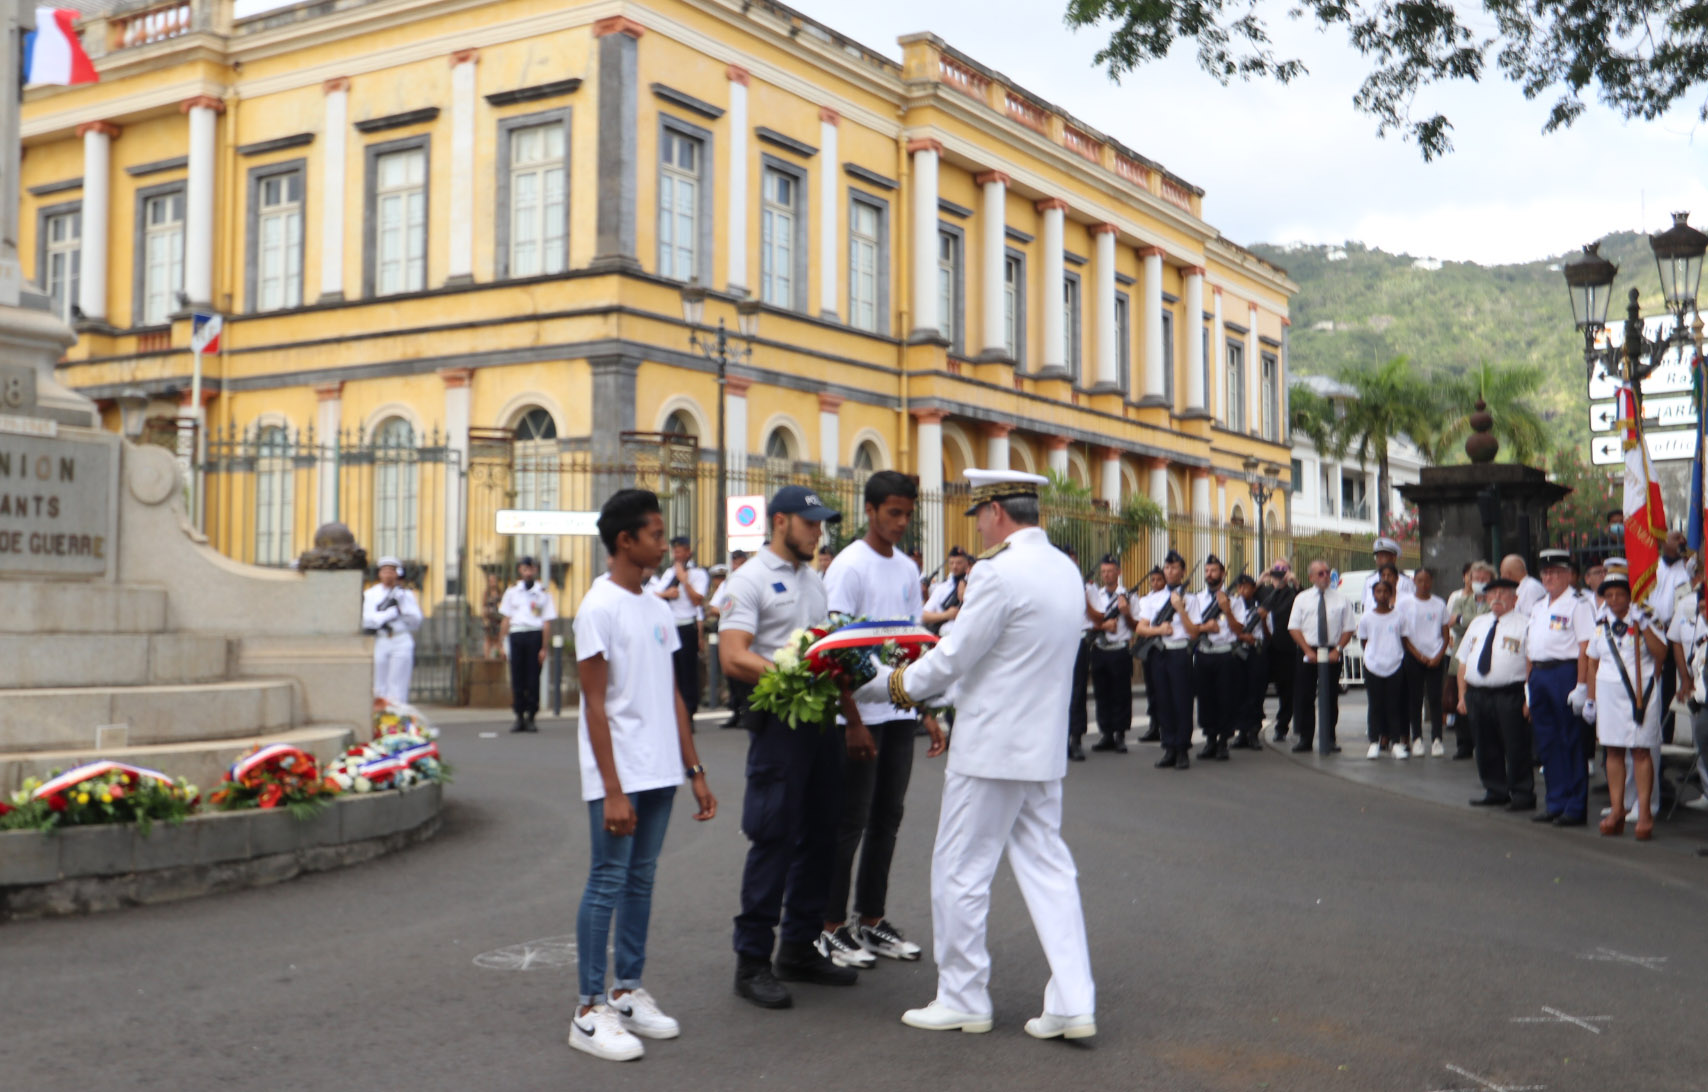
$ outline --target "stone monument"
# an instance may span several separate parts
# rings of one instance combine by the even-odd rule
[[[1482,557],[1497,565],[1504,554],[1521,554],[1534,572],[1536,552],[1549,545],[1547,518],[1549,508],[1572,490],[1548,480],[1544,470],[1516,464],[1498,464],[1493,461],[1499,450],[1499,440],[1492,434],[1493,418],[1480,398],[1470,419],[1472,432],[1465,442],[1469,465],[1428,467],[1421,470],[1419,483],[1399,487],[1403,497],[1417,507],[1423,564],[1437,574],[1437,579],[1456,583],[1464,562]]]

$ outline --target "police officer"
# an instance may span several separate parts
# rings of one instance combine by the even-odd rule
[[[1394,566],[1397,578],[1397,585],[1394,601],[1397,605],[1415,594],[1415,588],[1411,578],[1398,569],[1399,544],[1389,537],[1378,537],[1373,545],[1374,568],[1364,581],[1362,607],[1363,611],[1372,611],[1375,606],[1372,588],[1382,577],[1382,569],[1386,566]]]
[[[1474,738],[1478,772],[1485,789],[1484,795],[1471,801],[1473,807],[1505,806],[1509,811],[1527,811],[1535,809],[1532,735],[1526,714],[1525,687],[1529,618],[1515,610],[1518,581],[1501,577],[1486,584],[1485,595],[1491,611],[1470,622],[1457,653],[1460,686],[1459,713],[1469,717]]]
[[[1235,739],[1227,746],[1232,749],[1260,750],[1264,700],[1269,678],[1267,649],[1269,616],[1257,595],[1257,581],[1248,573],[1242,573],[1234,582],[1234,594],[1231,601],[1235,621],[1240,631],[1235,652],[1235,667],[1239,680],[1239,703],[1234,719]]]
[[[376,709],[388,704],[407,705],[413,665],[413,634],[422,625],[423,615],[414,593],[399,583],[403,567],[399,559],[389,556],[380,558],[377,566],[379,581],[363,592],[363,631],[374,635],[374,695]]]
[[[1042,1013],[1024,1026],[1036,1038],[1086,1038],[1095,1034],[1095,993],[1075,865],[1060,832],[1066,757],[1062,748],[1071,672],[1084,611],[1083,575],[1040,530],[1037,490],[1047,479],[1022,472],[969,470],[978,529],[989,549],[972,573],[967,604],[953,633],[917,661],[890,674],[884,670],[859,696],[886,694],[896,705],[914,705],[958,688],[960,732],[950,747],[932,866],[933,931],[938,977],[933,1002],[903,1014],[903,1023],[926,1030],[984,1032],[993,1026],[986,939],[990,886],[1004,854],[1020,887],[1051,970]]]
[[[700,692],[700,624],[710,579],[707,570],[693,563],[691,540],[686,536],[677,536],[671,540],[672,561],[670,567],[653,577],[647,584],[647,591],[668,602],[677,630],[679,645],[673,659],[676,684],[691,717],[698,708]]]
[[[1090,672],[1101,739],[1092,749],[1125,754],[1128,750],[1124,738],[1132,720],[1132,619],[1128,591],[1120,582],[1120,563],[1113,556],[1104,558],[1099,567],[1099,582],[1089,593],[1087,617],[1094,627],[1090,632]]]
[[[1197,757],[1201,760],[1227,761],[1229,757],[1228,740],[1234,731],[1234,720],[1241,708],[1242,680],[1233,655],[1241,630],[1235,620],[1231,599],[1225,586],[1226,568],[1219,558],[1210,553],[1204,560],[1205,589],[1187,597],[1188,608],[1187,631],[1196,641],[1193,682],[1197,703],[1199,727],[1204,734],[1205,742]]]
[[[1133,627],[1143,642],[1138,650],[1144,657],[1147,688],[1156,690],[1157,715],[1152,724],[1158,726],[1164,752],[1155,767],[1189,769],[1193,702],[1192,663],[1187,616],[1189,609],[1184,589],[1185,559],[1177,552],[1171,549],[1163,561],[1165,588],[1140,598]]]
[[[1260,598],[1266,612],[1265,624],[1269,682],[1275,687],[1278,703],[1273,738],[1277,743],[1286,739],[1293,721],[1296,666],[1295,645],[1289,632],[1292,608],[1300,590],[1289,563],[1284,559],[1276,561],[1268,574],[1272,586],[1265,597],[1260,589]]]
[[[817,949],[834,868],[844,786],[845,735],[829,724],[836,710],[827,711],[826,724],[790,726],[774,715],[749,709],[750,736],[741,829],[751,842],[741,879],[740,912],[734,919],[734,947],[738,957],[735,993],[764,1008],[787,1008],[793,997],[779,979],[831,985],[854,985],[857,971],[837,965]],[[812,564],[824,524],[840,522],[841,516],[804,485],[780,488],[768,504],[770,542],[727,581],[729,604],[720,623],[719,661],[726,676],[752,685],[771,667],[771,658],[795,630],[819,625],[828,615],[826,588]],[[850,695],[841,702],[844,715],[857,715]],[[771,962],[780,918],[782,937],[776,948],[775,974]]]
[[[1528,699],[1536,752],[1542,766],[1547,795],[1544,807],[1533,820],[1563,826],[1583,826],[1587,815],[1587,768],[1583,758],[1581,715],[1588,692],[1588,645],[1596,628],[1588,595],[1573,587],[1575,572],[1568,550],[1549,549],[1538,554],[1546,597],[1531,614],[1525,642],[1529,661]]]
[[[1301,592],[1294,600],[1288,631],[1295,646],[1294,711],[1299,739],[1291,751],[1298,753],[1310,752],[1314,738],[1322,755],[1340,752],[1337,740],[1339,681],[1345,649],[1356,629],[1352,607],[1338,592],[1330,588],[1330,570],[1326,561],[1316,558],[1307,569],[1312,588]],[[1330,665],[1327,673],[1327,718],[1318,737],[1317,711],[1322,664]]]
[[[1150,680],[1145,660],[1135,645],[1133,652],[1136,667],[1143,679],[1146,694],[1147,730],[1136,740],[1141,743],[1155,743],[1161,740],[1157,689]],[[1162,566],[1153,566],[1146,577],[1146,587],[1144,591],[1135,593],[1129,597],[1130,614],[1133,620],[1137,620],[1137,605],[1144,595],[1161,591],[1167,586]]]
[[[517,564],[518,581],[506,590],[499,607],[503,620],[500,632],[507,637],[513,708],[516,719],[511,732],[537,732],[535,721],[539,706],[540,674],[546,659],[551,623],[557,616],[552,595],[545,585],[537,581],[537,567],[533,557],[523,557]]]

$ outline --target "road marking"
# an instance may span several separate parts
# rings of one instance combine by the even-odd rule
[[[576,965],[578,959],[574,934],[535,939],[481,953],[473,958],[474,964],[485,969],[512,971],[556,970]]]
[[[1634,956],[1603,947],[1597,947],[1593,952],[1581,954],[1578,958],[1586,960],[1630,963],[1658,973],[1663,969],[1658,965],[1665,963],[1668,957],[1646,957]]]
[[[1614,1018],[1606,1015],[1583,1017],[1576,1017],[1544,1005],[1541,1009],[1545,1016],[1518,1017],[1511,1018],[1510,1022],[1544,1024],[1548,1023],[1571,1024],[1578,1026],[1595,1034],[1600,1034],[1602,1030],[1590,1021],[1608,1022]]]
[[[1543,1085],[1502,1085],[1455,1065],[1447,1064],[1445,1068],[1455,1074],[1475,1082],[1477,1087],[1473,1089],[1437,1089],[1432,1092],[1540,1092],[1547,1087]]]

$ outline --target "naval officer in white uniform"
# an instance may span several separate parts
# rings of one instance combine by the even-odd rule
[[[938,992],[931,1004],[905,1013],[903,1023],[928,1030],[990,1031],[993,1022],[986,937],[991,883],[1005,850],[1051,969],[1042,1015],[1026,1022],[1025,1031],[1037,1038],[1083,1038],[1095,1035],[1095,993],[1074,860],[1060,833],[1069,695],[1085,606],[1082,578],[1075,564],[1051,543],[1039,526],[1037,490],[1047,479],[1022,472],[968,470],[979,531],[988,549],[969,577],[968,594],[953,631],[917,661],[890,674],[886,669],[857,693],[861,701],[886,699],[905,709],[958,688],[957,718],[950,746],[932,867],[933,952],[938,966]]]
[[[374,688],[375,706],[407,704],[413,665],[414,642],[413,635],[423,623],[423,614],[413,592],[400,584],[403,565],[399,559],[389,556],[380,558],[377,566],[379,582],[364,590],[362,621],[364,632],[374,635]]]

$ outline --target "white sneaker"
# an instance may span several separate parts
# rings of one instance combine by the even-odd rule
[[[1056,1038],[1071,1039],[1089,1038],[1096,1034],[1095,1017],[1091,1014],[1072,1016],[1058,1016],[1047,1012],[1026,1022],[1023,1029],[1035,1038],[1044,1039]]]
[[[661,1011],[655,999],[643,988],[638,988],[610,1000],[609,1005],[619,1016],[624,1027],[634,1035],[650,1039],[671,1039],[680,1036],[679,1022]]]
[[[856,942],[846,925],[831,931],[823,931],[814,943],[819,953],[837,966],[864,969],[875,965],[876,957]]]
[[[1442,740],[1438,739],[1432,743],[1430,751],[1430,757],[1445,757],[1444,745]]]
[[[1395,743],[1392,748],[1392,755],[1395,760],[1404,760],[1410,757],[1411,752],[1404,743]]]
[[[1683,805],[1684,808],[1700,811],[1708,811],[1708,796],[1704,796],[1688,802]]]
[[[1411,743],[1411,754],[1416,757],[1423,757],[1425,754],[1425,744],[1421,737]]]
[[[902,961],[918,960],[923,952],[919,945],[905,939],[893,925],[886,920],[881,920],[878,924],[869,926],[857,921],[849,930],[854,940],[868,953]]]
[[[1379,742],[1374,742],[1369,745],[1367,754],[1367,758],[1373,760],[1380,758],[1382,751],[1381,746]]]
[[[902,1022],[911,1027],[927,1030],[942,1031],[959,1030],[968,1033],[987,1033],[993,1028],[992,1015],[964,1013],[950,1009],[934,1000],[925,1007],[906,1011],[902,1017]]]
[[[587,1014],[574,1016],[567,1041],[571,1047],[608,1060],[625,1061],[640,1058],[644,1053],[644,1045],[637,1037],[623,1027],[620,1017],[608,1005],[600,1004],[592,1007]]]

